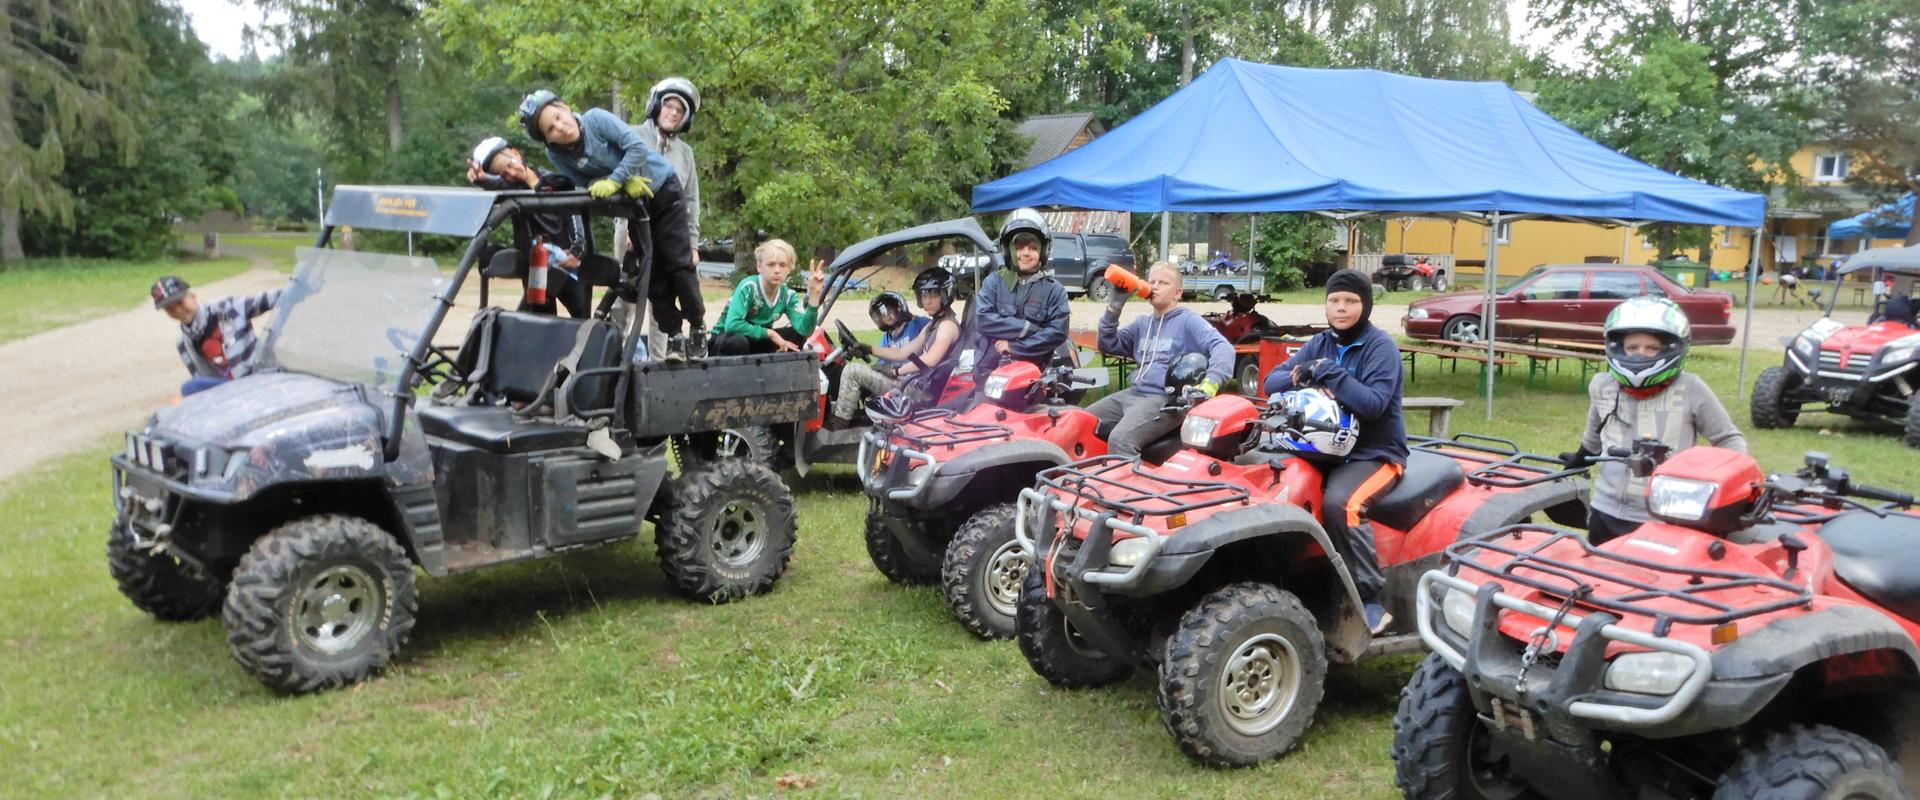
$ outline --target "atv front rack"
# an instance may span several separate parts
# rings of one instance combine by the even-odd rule
[[[1142,469],[1143,462],[1127,456],[1107,455],[1041,471],[1036,478],[1036,487],[1051,490],[1129,517],[1138,525],[1149,515],[1169,516],[1232,503],[1247,504],[1252,496],[1246,488],[1227,482],[1174,477],[1163,473],[1150,473]]]
[[[1562,600],[1577,593],[1579,605],[1653,619],[1652,635],[1666,638],[1673,623],[1713,626],[1760,614],[1811,604],[1812,589],[1778,578],[1719,570],[1686,568],[1640,559],[1595,547],[1574,531],[1546,526],[1523,524],[1501,528],[1479,537],[1451,545],[1445,550],[1451,576],[1468,569],[1510,584],[1527,587]],[[1761,587],[1782,593],[1783,598],[1739,608],[1707,597],[1713,593]],[[1683,579],[1684,588],[1668,588],[1608,571],[1609,565],[1621,565]],[[1577,542],[1585,554],[1580,563],[1544,554],[1545,550],[1563,541]],[[1627,587],[1630,592],[1607,598],[1594,592],[1596,581]],[[1522,533],[1547,534],[1526,549],[1502,541],[1520,539]],[[1699,610],[1693,613],[1649,607],[1654,600],[1671,600],[1683,608]],[[1486,552],[1508,557],[1498,566],[1481,563],[1473,557]]]
[[[1011,437],[1012,431],[1006,426],[989,423],[963,422],[958,419],[959,412],[948,409],[931,409],[916,413],[897,427],[895,434],[909,447],[918,451]]]
[[[1506,489],[1522,488],[1563,479],[1585,473],[1585,468],[1567,469],[1558,458],[1522,451],[1510,440],[1462,432],[1449,439],[1408,435],[1409,449],[1474,462],[1480,465],[1468,471],[1466,480],[1472,485]]]

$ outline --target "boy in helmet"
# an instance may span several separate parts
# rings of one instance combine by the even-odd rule
[[[542,89],[526,97],[519,108],[519,120],[531,138],[544,144],[555,170],[599,199],[621,192],[644,201],[649,215],[653,260],[648,299],[658,328],[669,337],[665,361],[680,361],[705,354],[704,310],[696,274],[681,181],[669,163],[646,146],[640,134],[612,113],[595,107],[577,115],[551,92]],[[691,326],[687,334],[682,333],[684,323]]]
[[[1182,419],[1179,413],[1161,410],[1167,405],[1167,376],[1175,360],[1192,351],[1207,354],[1209,363],[1205,382],[1186,389],[1211,398],[1232,371],[1235,358],[1233,347],[1219,331],[1201,317],[1181,307],[1182,275],[1172,263],[1163,261],[1154,263],[1147,272],[1151,313],[1136,318],[1123,327],[1118,324],[1121,310],[1133,292],[1113,290],[1107,310],[1099,320],[1097,344],[1103,353],[1130,358],[1137,364],[1129,388],[1110,394],[1091,405],[1088,411],[1112,428],[1108,438],[1110,454],[1138,457],[1143,447],[1179,427]]]
[[[977,297],[976,328],[983,346],[975,368],[977,383],[984,385],[985,377],[1007,360],[1025,360],[1045,368],[1058,348],[1067,340],[1070,312],[1065,288],[1045,272],[1051,235],[1043,218],[1030,207],[1012,211],[1000,232],[999,245],[1009,265],[988,276],[982,283]]]
[[[150,294],[154,306],[179,324],[182,333],[176,348],[191,376],[181,387],[182,396],[191,395],[232,379],[251,374],[257,367],[254,357],[257,352],[258,339],[251,321],[275,307],[284,290],[274,289],[251,295],[232,296],[202,304],[186,281],[174,276],[164,276],[151,285]]]
[[[1321,520],[1348,569],[1362,601],[1368,627],[1378,635],[1392,619],[1378,599],[1384,587],[1372,530],[1364,516],[1371,503],[1398,483],[1409,455],[1402,416],[1402,370],[1399,351],[1391,336],[1370,323],[1373,296],[1371,282],[1363,273],[1349,269],[1336,272],[1326,283],[1325,310],[1330,329],[1314,336],[1264,379],[1263,390],[1270,396],[1302,386],[1319,387],[1352,413],[1359,425],[1356,441],[1341,463],[1320,467],[1325,474]]]
[[[1697,438],[1706,438],[1712,445],[1746,453],[1747,443],[1714,393],[1700,377],[1682,370],[1690,339],[1690,324],[1678,305],[1666,298],[1638,297],[1623,302],[1608,315],[1604,331],[1608,370],[1595,376],[1588,387],[1590,408],[1578,451],[1561,456],[1569,467],[1585,466],[1596,455],[1650,436],[1677,450],[1693,446]],[[1633,531],[1650,518],[1645,496],[1646,479],[1632,475],[1626,464],[1614,461],[1600,463],[1588,516],[1589,541],[1598,544]]]
[[[574,318],[585,318],[591,314],[591,288],[578,280],[579,255],[585,246],[585,220],[579,215],[534,214],[530,218],[547,256],[549,271],[547,282],[549,300],[537,305],[523,299],[522,310],[554,314],[556,300]],[[491,191],[532,190],[538,192],[570,191],[576,188],[570,180],[558,174],[538,170],[526,164],[520,152],[500,136],[486,138],[476,146],[469,161],[467,178],[474,186]]]
[[[675,76],[658,81],[650,90],[645,111],[647,119],[636,128],[643,142],[668,162],[680,180],[688,225],[693,264],[699,264],[698,243],[700,239],[700,191],[694,150],[682,138],[690,129],[700,104],[698,91],[688,79]]]
[[[959,337],[960,326],[949,304],[954,283],[951,273],[941,267],[931,267],[918,274],[913,283],[917,303],[929,316],[911,318],[910,322],[901,325],[896,321],[908,315],[904,303],[897,294],[889,292],[876,299],[869,313],[884,332],[892,321],[899,335],[883,335],[881,346],[864,349],[879,361],[872,367],[859,363],[849,363],[842,374],[839,392],[825,425],[832,430],[848,427],[866,397],[889,392],[913,375],[926,376],[917,388],[923,401],[937,398],[944,387],[945,363]],[[881,308],[881,301],[890,296],[899,301],[897,310]]]

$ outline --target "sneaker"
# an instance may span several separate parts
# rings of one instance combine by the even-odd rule
[[[1370,633],[1377,636],[1384,632],[1392,620],[1391,614],[1386,611],[1381,603],[1369,602],[1364,605],[1364,613]]]
[[[848,419],[840,417],[834,414],[828,414],[823,421],[822,429],[826,431],[839,431],[852,427],[852,421]]]
[[[691,330],[687,336],[687,348],[686,357],[690,360],[699,360],[708,357],[708,346],[709,338],[706,330],[697,328]]]
[[[687,340],[685,336],[676,334],[669,337],[665,350],[664,361],[672,363],[683,362],[687,360]]]

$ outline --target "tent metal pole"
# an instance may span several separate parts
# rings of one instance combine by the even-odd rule
[[[1755,229],[1746,280],[1745,322],[1742,327],[1742,339],[1736,393],[1736,397],[1745,397],[1747,393],[1747,383],[1748,355],[1751,335],[1755,289],[1761,250],[1765,237],[1765,226]]]
[[[1162,210],[1161,214],[1160,245],[1160,261],[1170,261],[1170,237],[1171,233],[1170,218],[1171,211]]]
[[[1494,328],[1496,323],[1494,289],[1497,278],[1497,257],[1498,235],[1502,219],[1501,213],[1496,211],[1490,215],[1487,237],[1487,256],[1483,274],[1483,333],[1487,347],[1486,367],[1483,371],[1484,381],[1485,415],[1490,421],[1494,417],[1493,392],[1495,367]]]

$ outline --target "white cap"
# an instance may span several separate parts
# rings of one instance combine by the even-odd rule
[[[501,151],[510,147],[509,143],[502,137],[495,136],[487,138],[478,144],[473,151],[472,158],[474,165],[484,171],[488,171],[487,166],[492,157],[496,155]]]

